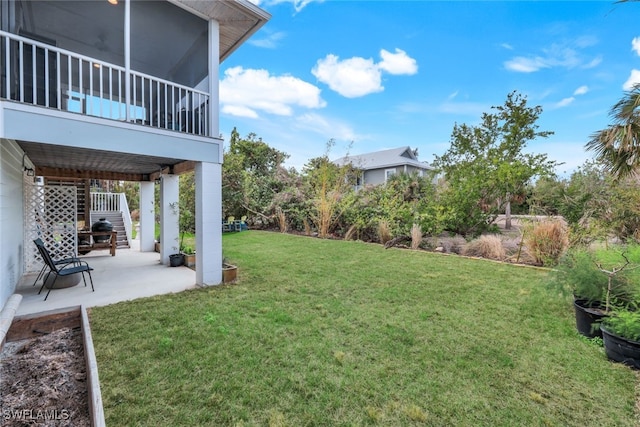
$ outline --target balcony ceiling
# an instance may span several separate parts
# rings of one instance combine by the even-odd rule
[[[220,26],[220,62],[227,58],[230,54],[269,20],[271,15],[246,0],[225,1],[207,0],[170,0],[174,3],[183,7],[188,10],[192,11],[206,19],[213,19],[219,22]]]
[[[132,181],[150,181],[156,179],[162,170],[165,173],[180,173],[193,169],[193,162],[172,158],[136,155],[102,150],[72,147],[21,141],[17,142],[36,168],[36,175],[51,178],[84,178]]]
[[[269,14],[246,0],[178,0],[158,1],[136,0],[131,2],[131,65],[134,70],[181,83],[194,88],[207,73],[206,42],[207,20],[217,20],[220,30],[219,57],[220,63],[225,59],[270,19]],[[120,0],[115,6],[104,0],[80,1],[35,1],[19,0],[25,19],[19,30],[26,36],[117,65],[124,66],[124,1]],[[183,75],[185,63],[189,63],[187,73],[198,74],[191,77],[191,81]]]

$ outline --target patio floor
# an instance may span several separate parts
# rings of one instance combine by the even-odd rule
[[[108,250],[96,250],[82,257],[94,270],[92,274],[95,291],[92,293],[88,276],[86,288],[81,280],[79,285],[63,289],[53,289],[45,302],[46,288],[38,295],[41,282],[32,286],[38,273],[25,274],[15,292],[23,297],[16,314],[18,315],[36,313],[61,308],[82,305],[87,307],[108,305],[113,303],[161,294],[174,293],[189,289],[195,288],[195,272],[187,267],[167,267],[159,263],[159,254],[154,252],[139,252],[139,240],[133,240],[130,249],[118,249],[115,257],[111,257]]]

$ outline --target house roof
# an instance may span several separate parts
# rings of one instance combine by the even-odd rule
[[[407,146],[397,148],[367,153],[358,155],[348,156],[335,160],[334,163],[341,165],[351,164],[355,167],[364,170],[388,168],[406,165],[425,170],[430,170],[434,169],[428,163],[419,161],[414,150]]]

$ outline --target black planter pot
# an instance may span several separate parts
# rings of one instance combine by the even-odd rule
[[[622,363],[636,369],[640,369],[640,342],[632,341],[618,336],[607,330],[601,325],[602,336],[606,355],[611,360]]]
[[[184,255],[182,254],[171,254],[173,255],[169,255],[170,265],[171,267],[175,267],[180,266],[184,264]]]
[[[595,304],[589,305],[586,300],[576,299],[574,301],[574,305],[576,321],[576,328],[580,334],[589,338],[602,337],[602,333],[599,327],[599,321],[606,316],[599,304],[593,305]]]

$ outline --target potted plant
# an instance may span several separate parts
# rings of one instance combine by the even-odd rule
[[[196,260],[195,251],[193,247],[189,245],[183,245],[181,251],[184,255],[185,265],[188,267],[194,267],[195,265]]]
[[[552,275],[552,282],[555,286],[563,291],[569,291],[573,294],[576,319],[576,326],[579,333],[590,338],[602,336],[598,323],[614,306],[627,304],[633,300],[633,285],[624,271],[629,265],[629,260],[625,254],[621,253],[614,263],[610,261],[606,267],[598,260],[594,252],[583,249],[577,249],[569,252],[562,258]]]
[[[637,369],[640,369],[640,312],[627,309],[614,309],[609,316],[602,320],[600,327],[602,333],[605,352],[608,358],[613,361],[620,362]]]
[[[237,272],[238,266],[229,263],[227,259],[223,257],[222,266],[223,283],[234,283],[237,278]]]

